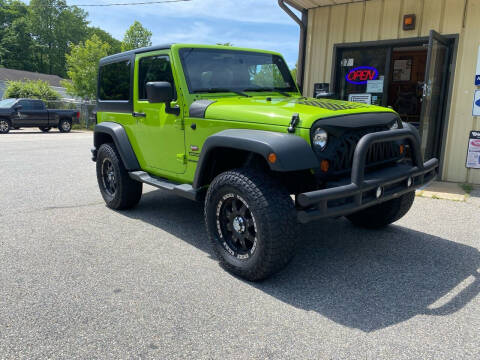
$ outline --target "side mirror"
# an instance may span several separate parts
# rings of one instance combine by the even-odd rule
[[[167,82],[148,82],[146,85],[147,100],[151,103],[168,103],[172,101],[174,96],[173,95],[173,89],[171,83]]]
[[[14,108],[14,110],[18,112],[23,109],[23,106],[21,105],[16,105]]]

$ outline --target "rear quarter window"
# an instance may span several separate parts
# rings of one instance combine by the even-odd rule
[[[44,110],[44,105],[42,101],[34,101],[33,104],[33,109],[36,110]]]
[[[108,64],[101,66],[99,70],[99,99],[109,101],[130,101],[130,59],[125,61],[122,61]]]

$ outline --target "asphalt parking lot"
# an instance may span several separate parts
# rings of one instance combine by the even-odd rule
[[[65,134],[20,130],[0,137],[0,359],[170,359],[179,358],[200,359],[480,359],[480,196],[464,202],[417,198],[412,210],[393,226],[381,231],[368,231],[355,228],[346,220],[326,220],[302,227],[297,256],[285,271],[264,282],[252,284],[231,276],[219,267],[208,244],[204,228],[201,205],[148,187],[138,207],[130,211],[116,212],[106,208],[97,188],[94,163],[90,159],[92,133],[80,132]]]

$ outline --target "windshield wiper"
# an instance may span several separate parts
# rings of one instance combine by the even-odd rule
[[[228,92],[232,93],[246,97],[250,97],[251,96],[243,92],[225,88],[206,88],[204,89],[199,89],[194,91],[193,93],[215,93]]]
[[[275,88],[255,88],[253,89],[244,89],[243,91],[261,92],[265,91],[266,92],[276,92],[286,97],[291,97],[291,95],[286,92],[280,90]]]

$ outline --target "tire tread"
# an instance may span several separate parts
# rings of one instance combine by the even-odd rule
[[[205,219],[207,226],[207,231],[215,252],[222,266],[231,272],[252,281],[262,280],[277,272],[287,265],[293,257],[294,253],[297,224],[295,214],[295,207],[289,194],[283,186],[265,173],[249,169],[238,169],[225,172],[215,178],[208,189],[205,201]],[[263,251],[260,261],[256,262],[254,266],[247,268],[243,268],[235,266],[225,260],[222,251],[217,244],[216,236],[207,224],[212,220],[208,217],[209,204],[215,191],[224,186],[231,186],[242,189],[250,198],[254,199],[254,205],[256,221],[262,221],[262,227],[264,231],[262,235]]]

